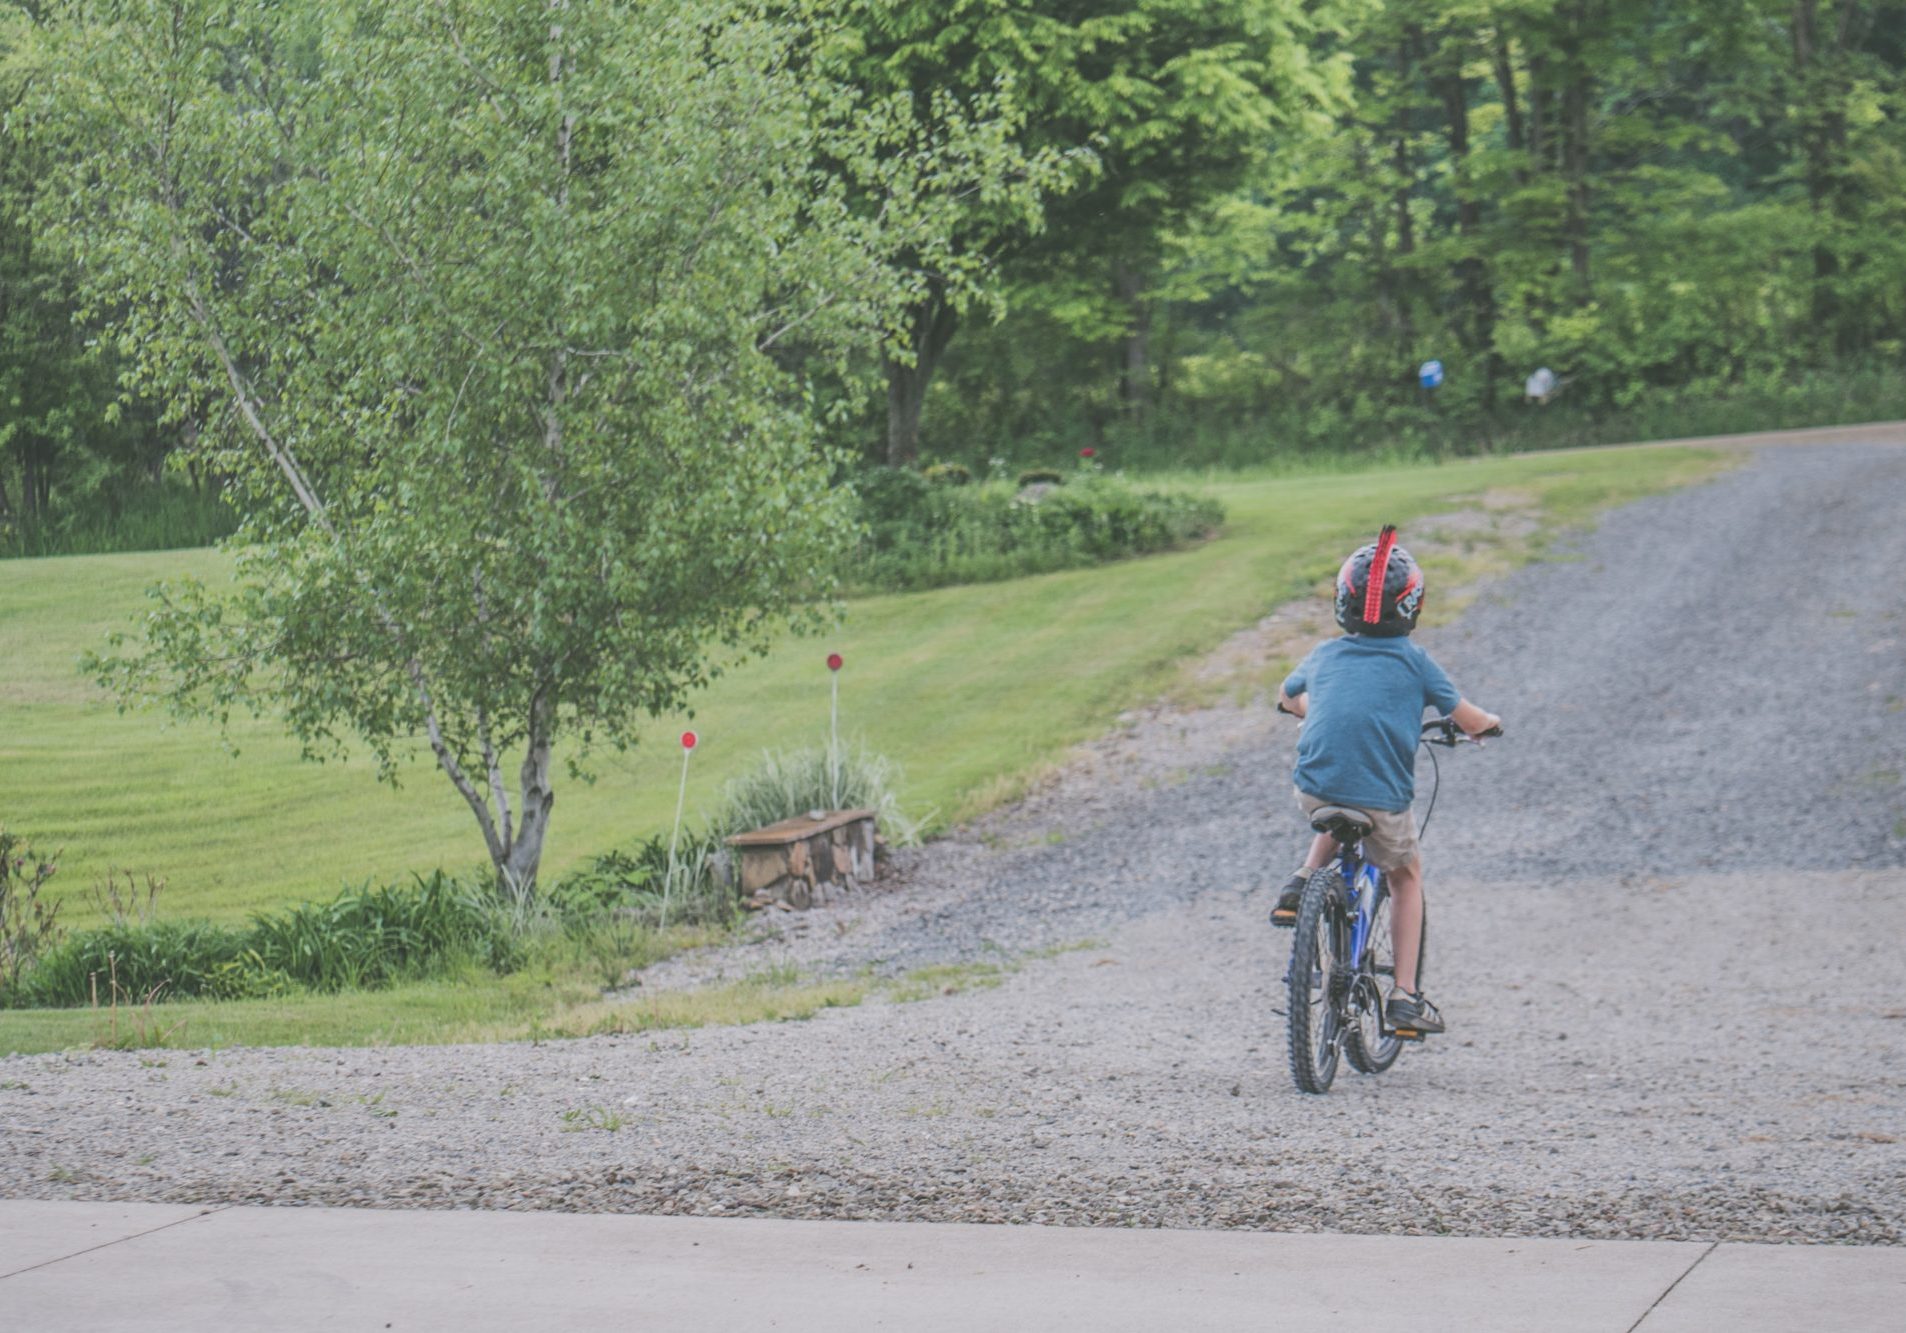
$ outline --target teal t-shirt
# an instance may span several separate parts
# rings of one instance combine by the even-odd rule
[[[1308,694],[1307,715],[1300,734],[1294,777],[1298,789],[1326,801],[1378,811],[1398,812],[1409,809],[1414,797],[1415,760],[1425,708],[1433,707],[1445,715],[1460,703],[1460,693],[1434,658],[1407,638],[1348,635],[1319,644],[1284,682],[1284,693],[1292,698]]]

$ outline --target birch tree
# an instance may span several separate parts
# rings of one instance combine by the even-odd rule
[[[937,143],[923,143],[904,101],[868,102],[793,67],[799,36],[752,5],[711,0],[403,0],[279,8],[212,0],[98,0],[69,6],[52,29],[43,114],[74,150],[39,219],[82,276],[89,315],[118,340],[139,391],[207,424],[193,447],[232,483],[243,518],[231,587],[161,586],[140,632],[92,665],[121,698],[224,719],[236,706],[277,712],[315,758],[360,741],[390,778],[417,737],[468,806],[500,879],[520,894],[533,887],[554,807],[557,748],[630,743],[641,718],[664,712],[824,600],[849,522],[790,348],[848,369],[891,332],[915,292],[892,256],[934,253],[947,200],[1010,177],[1006,127],[956,122]]]

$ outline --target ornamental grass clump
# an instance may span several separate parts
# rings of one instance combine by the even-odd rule
[[[725,785],[710,826],[716,838],[724,838],[814,810],[872,808],[883,837],[893,846],[917,845],[931,816],[919,820],[905,813],[897,796],[902,774],[896,763],[860,744],[841,743],[838,747],[823,745],[783,751],[764,751],[757,768]]]

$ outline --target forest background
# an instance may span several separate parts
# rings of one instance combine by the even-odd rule
[[[1899,415],[1906,323],[1906,4],[1752,0],[1315,0],[793,0],[834,34],[866,88],[911,91],[928,116],[935,95],[1007,97],[1019,111],[1025,153],[1064,164],[1037,214],[974,202],[960,234],[960,274],[926,274],[901,344],[868,372],[885,379],[884,403],[831,429],[867,463],[1050,464],[1088,447],[1113,466],[1241,465],[1345,453],[1450,454]],[[202,421],[172,420],[125,388],[121,353],[75,320],[77,282],[25,221],[56,150],[23,114],[35,79],[30,34],[50,6],[0,2],[0,553],[27,554],[200,544],[231,529],[216,476],[185,462]],[[1546,366],[1560,383],[1546,404],[1525,400],[1524,380]],[[1417,366],[1435,358],[1448,377],[1433,393],[1418,386]]]

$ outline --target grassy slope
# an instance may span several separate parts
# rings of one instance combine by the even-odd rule
[[[709,805],[720,782],[751,765],[761,748],[819,740],[826,725],[826,650],[843,651],[842,726],[905,765],[909,803],[955,818],[1011,789],[1013,781],[1104,725],[1120,707],[1165,688],[1182,662],[1330,574],[1345,548],[1378,524],[1450,507],[1451,498],[1505,485],[1535,492],[1553,523],[1577,522],[1598,507],[1704,474],[1712,457],[1684,450],[1611,450],[1309,476],[1234,476],[1199,480],[1226,503],[1230,517],[1222,538],[1185,553],[998,584],[858,600],[826,642],[797,641],[732,672],[700,700],[689,810]],[[149,582],[183,572],[218,577],[220,556],[203,551],[6,562],[0,578],[0,821],[44,847],[62,847],[68,925],[93,918],[84,888],[113,866],[166,877],[165,912],[231,919],[258,908],[335,892],[341,882],[475,862],[481,851],[469,813],[431,766],[414,763],[398,792],[376,784],[367,762],[305,764],[270,722],[235,721],[233,758],[210,727],[173,724],[151,711],[123,715],[73,668],[77,655],[137,612]],[[687,718],[660,719],[636,752],[603,756],[594,786],[560,781],[547,872],[668,824],[680,759],[672,737]]]

